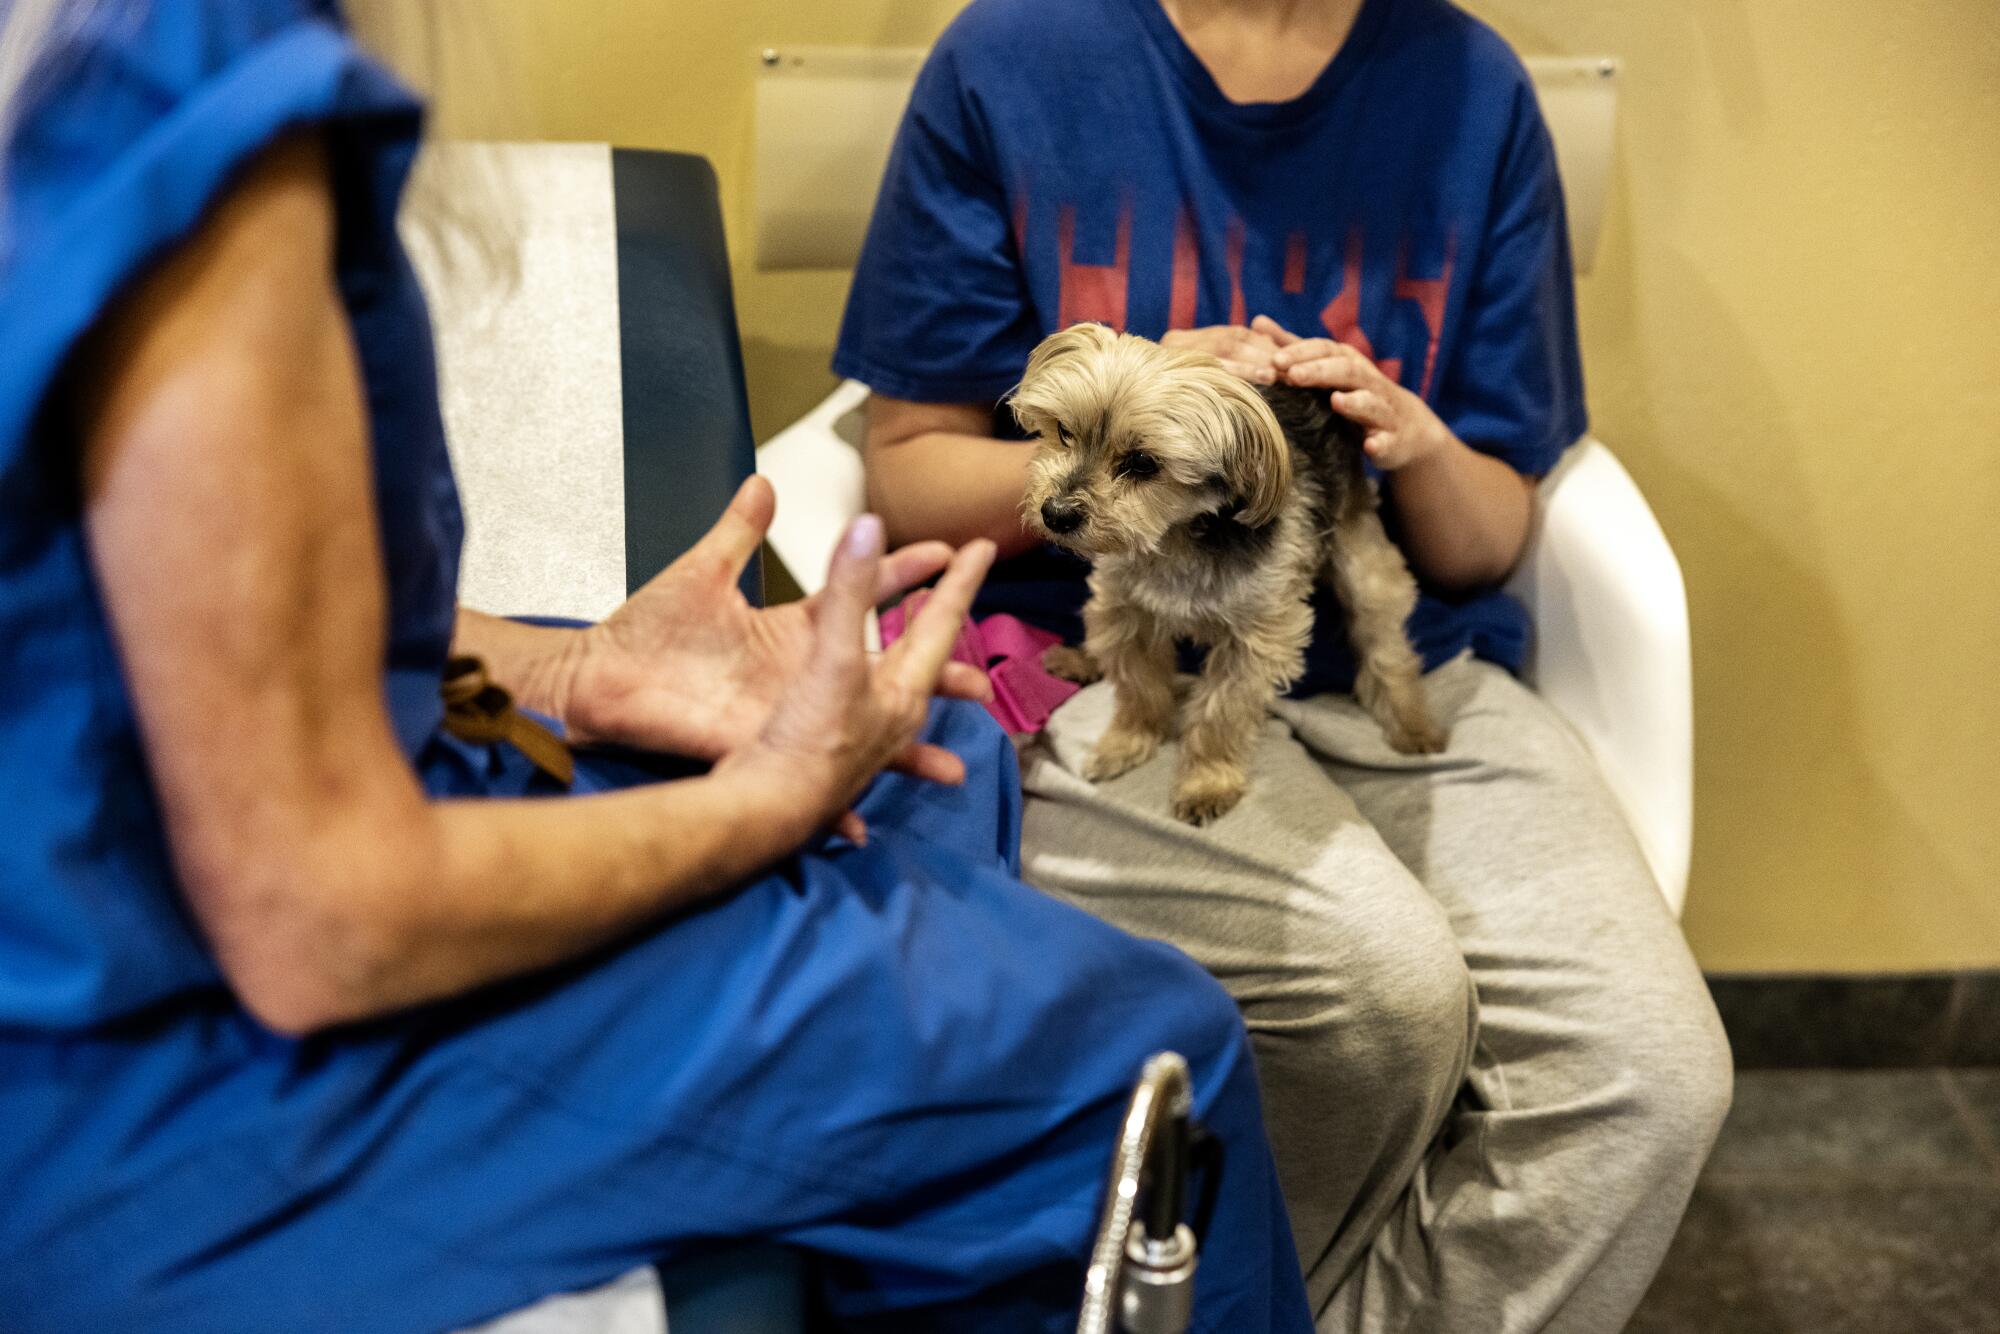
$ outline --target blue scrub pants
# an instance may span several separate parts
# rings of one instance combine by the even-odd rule
[[[820,1255],[826,1308],[851,1330],[1056,1331],[1072,1328],[1104,1171],[1128,1091],[1146,1055],[1172,1047],[1192,1062],[1200,1117],[1226,1142],[1227,1168],[1197,1287],[1197,1327],[1214,1334],[1310,1330],[1303,1289],[1262,1129],[1249,1047],[1234,1004],[1202,970],[1168,946],[1137,940],[1021,884],[1015,870],[1020,804],[1010,744],[976,708],[940,705],[929,735],[967,758],[971,780],[955,791],[886,776],[864,799],[870,845],[831,844],[611,952],[454,1002],[296,1043],[267,1034],[218,993],[90,1035],[0,1034],[0,1326],[19,1334],[58,1330],[430,1333],[712,1245],[767,1237]],[[421,766],[434,792],[522,794],[537,781],[513,754],[439,740]],[[653,777],[644,763],[582,755],[577,789],[600,790]]]

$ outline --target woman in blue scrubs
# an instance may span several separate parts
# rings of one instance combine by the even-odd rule
[[[1199,1115],[1227,1141],[1228,1165],[1196,1300],[1204,1330],[1309,1328],[1236,1009],[1193,963],[1038,895],[1017,880],[1018,797],[1011,748],[973,704],[985,683],[943,661],[992,549],[931,544],[884,555],[879,522],[854,525],[815,604],[753,612],[732,589],[772,514],[769,489],[752,481],[704,542],[593,631],[530,630],[457,609],[453,593],[462,528],[439,421],[424,306],[393,229],[420,115],[320,0],[91,5],[19,0],[0,14],[0,52],[40,52],[7,74],[0,282],[0,1228],[0,1328],[33,1330],[430,1331],[468,1323],[709,1244],[768,1237],[824,1256],[824,1303],[848,1329],[1059,1330],[1071,1323],[1102,1170],[1128,1085],[1148,1052],[1171,1046],[1194,1063]],[[888,655],[864,655],[861,622],[873,601],[943,571],[931,608]],[[568,730],[572,753],[494,687]]]

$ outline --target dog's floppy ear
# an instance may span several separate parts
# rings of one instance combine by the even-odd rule
[[[1290,447],[1269,405],[1251,386],[1225,370],[1214,383],[1222,397],[1235,439],[1223,469],[1225,481],[1240,499],[1239,521],[1250,527],[1261,527],[1278,517],[1290,488],[1292,464]]]
[[[1077,323],[1044,339],[1031,353],[1024,375],[1011,397],[1011,405],[1017,419],[1026,430],[1041,430],[1062,395],[1050,393],[1049,374],[1072,357],[1102,348],[1117,339],[1116,332],[1101,324]]]

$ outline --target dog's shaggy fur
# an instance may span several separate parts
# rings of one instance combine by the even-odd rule
[[[1359,430],[1331,410],[1324,393],[1283,386],[1255,389],[1206,354],[1172,349],[1098,325],[1079,324],[1049,337],[1035,350],[1011,406],[1024,428],[1039,437],[1023,508],[1030,529],[1093,561],[1083,650],[1058,646],[1044,660],[1051,671],[1077,681],[1109,678],[1116,691],[1115,715],[1084,771],[1093,782],[1118,776],[1151,758],[1175,721],[1175,642],[1185,638],[1208,647],[1206,663],[1185,704],[1174,807],[1177,817],[1198,825],[1228,812],[1247,789],[1246,763],[1272,700],[1301,674],[1313,623],[1309,600],[1315,578],[1325,577],[1345,607],[1359,666],[1355,692],[1398,751],[1438,752],[1446,740],[1426,709],[1420,664],[1402,628],[1417,598],[1413,577],[1378,520],[1374,485],[1363,469]]]

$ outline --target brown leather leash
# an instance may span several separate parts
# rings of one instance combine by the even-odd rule
[[[482,659],[466,656],[448,659],[444,666],[441,690],[445,705],[444,728],[453,736],[472,743],[511,745],[542,771],[567,788],[574,778],[573,756],[565,742],[551,730],[517,710],[509,691],[489,679]]]

